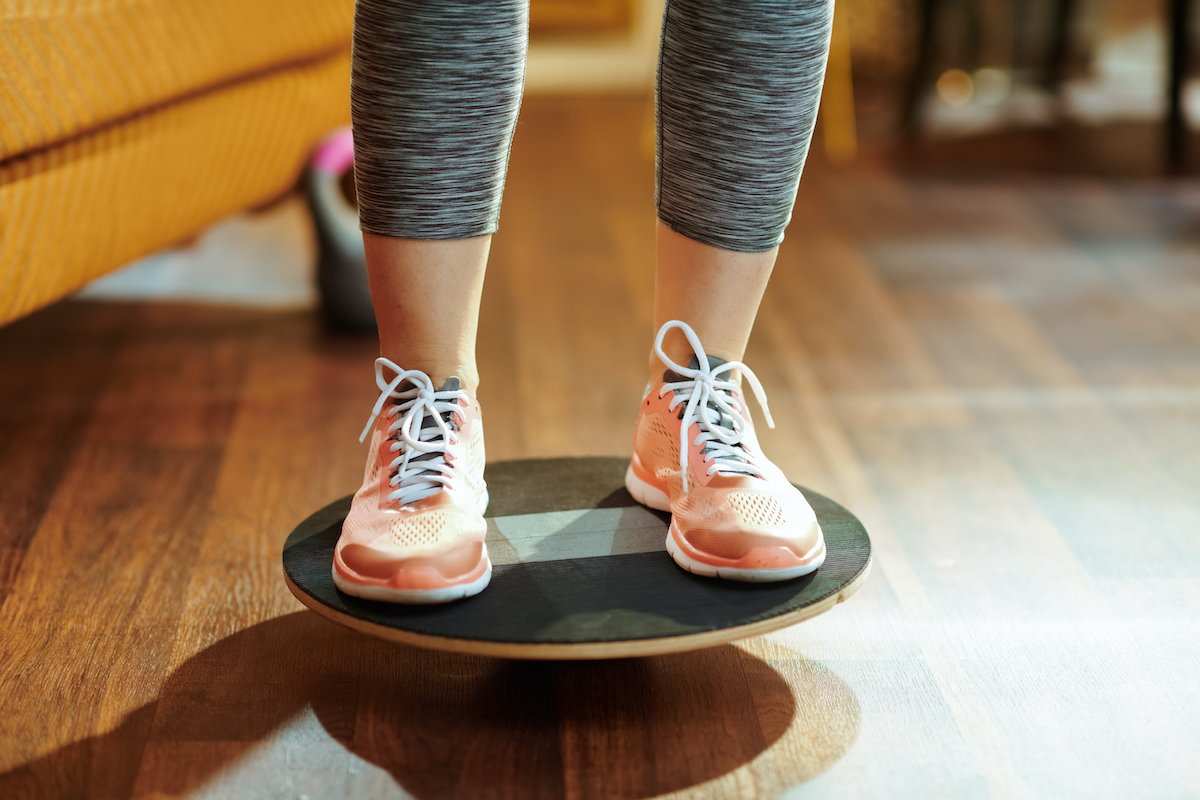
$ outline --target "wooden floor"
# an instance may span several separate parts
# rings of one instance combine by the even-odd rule
[[[778,426],[763,445],[790,476],[856,511],[874,538],[877,566],[859,594],[823,617],[759,639],[678,656],[582,664],[523,663],[438,654],[382,643],[338,628],[303,610],[284,587],[279,552],[287,533],[313,510],[355,489],[365,455],[356,438],[374,399],[372,341],[328,333],[314,315],[188,306],[63,303],[0,331],[0,797],[651,797],[1185,798],[1200,794],[1200,185],[1193,183],[928,178],[871,155],[847,172],[812,162],[746,359],[765,384]],[[651,332],[652,166],[639,149],[644,100],[534,100],[525,105],[483,309],[480,351],[490,459],[628,453]]]

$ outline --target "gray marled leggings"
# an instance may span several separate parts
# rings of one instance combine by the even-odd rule
[[[522,92],[528,25],[528,0],[357,0],[351,90],[359,209],[362,229],[378,234],[417,239],[458,239],[495,232],[508,157]],[[762,252],[779,245],[790,215],[816,117],[832,22],[833,0],[668,0],[663,23],[657,85],[657,201],[659,218],[677,232],[704,243],[735,251]]]

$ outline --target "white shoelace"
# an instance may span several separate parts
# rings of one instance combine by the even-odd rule
[[[390,453],[401,453],[389,464],[391,492],[386,499],[405,505],[435,494],[443,489],[452,479],[452,468],[445,459],[449,446],[457,443],[458,438],[446,422],[444,415],[460,408],[455,401],[468,397],[464,391],[436,391],[430,378],[420,370],[403,370],[391,360],[380,357],[375,362],[376,383],[382,392],[360,437],[360,442],[364,441],[388,400],[398,400],[386,412],[388,417],[397,416],[386,431],[390,440],[398,433],[400,437],[390,443]],[[383,372],[385,367],[397,374],[390,382],[384,381]],[[427,415],[432,417],[437,425],[426,428],[423,423]],[[397,387],[406,381],[414,387],[404,391],[397,391]],[[439,453],[436,457],[416,460],[419,455]]]
[[[706,473],[763,475],[761,470],[752,463],[750,455],[739,446],[749,423],[732,404],[732,393],[738,389],[736,382],[716,380],[720,374],[738,371],[751,386],[769,427],[774,427],[762,386],[752,371],[741,362],[727,362],[711,369],[698,337],[690,326],[676,319],[665,324],[658,333],[654,346],[655,352],[664,364],[684,380],[666,383],[660,388],[659,396],[675,392],[668,408],[673,411],[682,403],[686,403],[680,426],[680,462],[684,491],[688,491],[688,445],[687,432],[693,421],[699,425],[700,430],[692,445],[701,447],[701,452],[706,451],[704,462],[711,462]],[[677,364],[662,351],[664,336],[673,328],[680,328],[697,356],[698,368],[694,369]],[[732,429],[720,423],[726,414],[732,421]]]

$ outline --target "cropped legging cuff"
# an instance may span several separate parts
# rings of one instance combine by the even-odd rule
[[[352,57],[351,106],[355,145],[355,173],[361,228],[380,235],[419,239],[462,239],[492,233],[497,229],[507,162],[523,89],[528,32],[528,0],[489,0],[480,3],[457,0],[357,0]]]
[[[404,238],[459,239],[491,233],[496,230],[508,156],[522,92],[528,25],[527,0],[357,0],[351,91],[360,220],[365,231]],[[816,117],[832,21],[833,0],[668,0],[664,14],[656,97],[658,115],[656,200],[660,219],[682,235],[720,248],[749,252],[767,251],[779,244],[790,215]]]
[[[657,84],[657,202],[659,218],[677,232],[708,245],[743,252],[764,252],[780,244],[790,216],[815,123],[832,29],[833,0],[726,2],[719,0],[667,0],[662,31]]]

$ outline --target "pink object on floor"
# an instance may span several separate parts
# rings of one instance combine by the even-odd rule
[[[323,172],[336,175],[344,173],[353,163],[354,159],[353,138],[351,128],[345,127],[334,132],[324,139],[318,146],[313,155],[312,161],[315,168]]]

